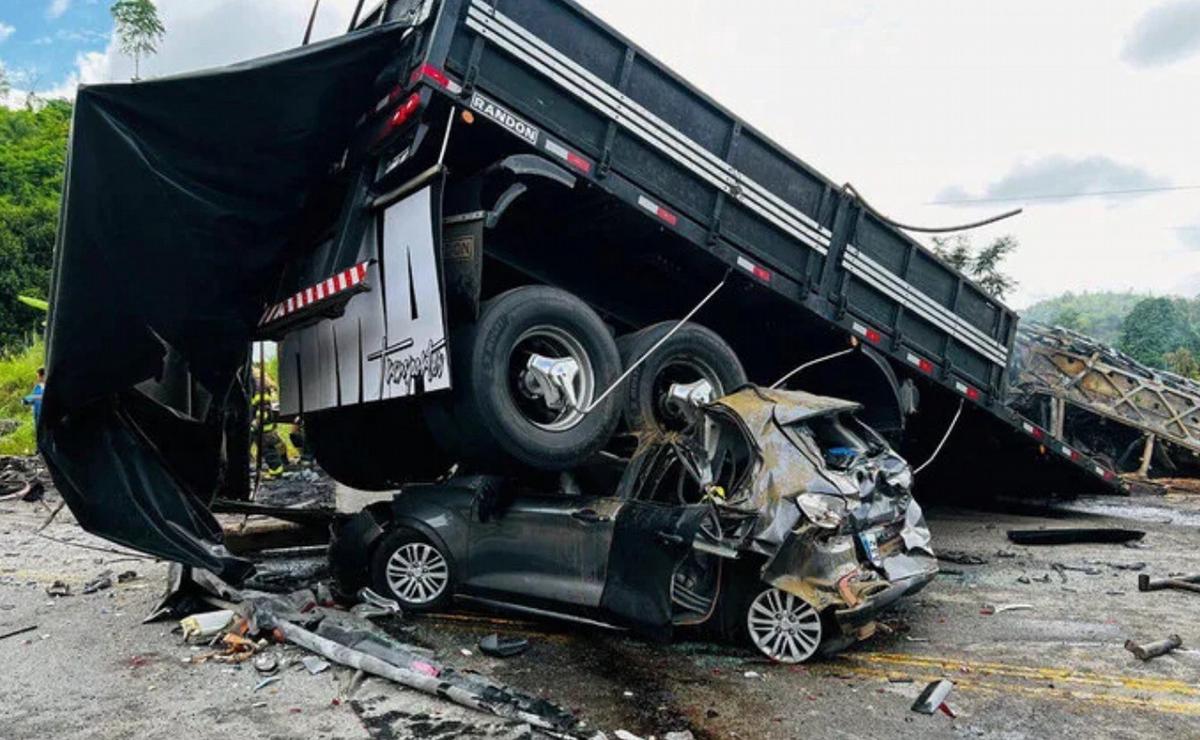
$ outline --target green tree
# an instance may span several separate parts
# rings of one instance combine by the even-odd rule
[[[24,344],[29,335],[39,330],[44,313],[20,302],[19,295],[46,298],[62,188],[67,136],[71,115],[71,105],[64,101],[49,101],[36,109],[10,110],[0,107],[0,354]]]
[[[1167,369],[1181,376],[1200,380],[1200,360],[1188,347],[1181,347],[1164,355],[1165,364]]]
[[[1168,298],[1148,298],[1137,304],[1124,321],[1119,349],[1144,364],[1158,368],[1164,368],[1167,355],[1182,348],[1193,349],[1198,345],[1196,333],[1189,324],[1187,316],[1176,301]]]
[[[1068,306],[1059,311],[1053,320],[1053,325],[1074,331],[1083,331],[1083,316],[1078,310],[1072,307]]]
[[[116,32],[121,51],[133,57],[135,68],[133,79],[137,80],[140,76],[140,58],[157,53],[157,47],[165,34],[165,27],[159,19],[157,9],[152,0],[118,0],[111,6],[111,13],[116,25]]]
[[[997,238],[983,248],[975,249],[968,236],[958,235],[954,237],[933,237],[933,252],[948,262],[977,283],[984,291],[1001,300],[1019,284],[1015,279],[1002,271],[1003,262],[1018,248],[1019,244],[1015,237],[1010,235]]]

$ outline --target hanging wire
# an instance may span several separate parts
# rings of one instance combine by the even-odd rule
[[[930,457],[912,472],[914,476],[918,474],[932,463],[937,457],[948,440],[956,425],[961,415],[965,403],[960,398],[958,408],[950,424],[941,440]]]
[[[843,186],[842,191],[851,195],[869,212],[879,220],[896,228],[908,231],[931,234],[951,233],[969,230],[986,226],[1013,217],[1022,213],[1023,209],[1019,208],[979,221],[966,224],[948,227],[923,227],[903,224],[887,217],[874,208],[854,187],[851,183],[847,182]]]
[[[727,270],[720,282],[684,317],[679,322],[628,368],[591,404],[585,409],[580,410],[585,414],[591,413],[598,406],[658,349],[674,335],[724,287],[732,270]]]
[[[848,349],[836,352],[813,360],[800,365],[786,374],[769,387],[773,390],[777,389],[784,383],[804,370],[821,363],[852,353],[857,350],[857,344]]]

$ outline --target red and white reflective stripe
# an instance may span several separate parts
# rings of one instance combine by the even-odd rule
[[[462,92],[462,86],[458,83],[449,77],[446,73],[430,64],[424,64],[414,71],[411,82],[414,84],[422,79],[427,79],[449,92],[456,95]]]
[[[1027,422],[1023,422],[1022,425],[1023,430],[1035,439],[1042,440],[1046,433],[1041,429]]]
[[[882,334],[875,329],[856,322],[852,324],[852,330],[862,336],[868,341],[874,344],[880,344],[882,340]]]
[[[764,282],[770,282],[772,278],[772,273],[764,267],[760,266],[741,256],[737,257],[737,265],[742,269],[751,274],[755,277]]]
[[[544,145],[545,150],[557,157],[576,169],[586,174],[591,172],[592,164],[589,160],[565,147],[552,139],[546,138]]]
[[[366,278],[368,263],[364,262],[347,269],[313,286],[304,289],[267,309],[259,323],[260,326],[285,317],[313,304],[338,294],[361,283]]]
[[[1066,457],[1074,461],[1080,460],[1082,454],[1065,445],[1061,446],[1061,453]]]
[[[975,388],[960,382],[955,382],[954,386],[956,390],[969,399],[975,401],[979,400],[981,394],[979,390]]]
[[[925,374],[933,374],[934,366],[932,362],[924,358],[918,356],[912,353],[906,353],[906,358],[908,362]]]
[[[639,206],[663,221],[672,226],[676,226],[678,222],[678,217],[674,214],[654,201],[643,195],[639,195],[638,202]]]

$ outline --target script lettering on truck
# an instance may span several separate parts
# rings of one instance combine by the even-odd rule
[[[439,263],[440,186],[427,186],[374,214],[361,242],[359,260],[370,264],[366,278],[372,289],[349,300],[341,317],[326,319],[287,335],[280,349],[281,411],[286,414],[315,411],[420,395],[450,388],[446,327]]]

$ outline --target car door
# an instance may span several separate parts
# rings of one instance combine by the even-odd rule
[[[506,596],[525,602],[536,601],[550,609],[556,604],[592,608],[599,606],[607,575],[609,554],[615,522],[623,501],[616,498],[599,498],[561,493],[533,494],[521,493],[492,505],[477,505],[472,517],[468,564],[463,579],[463,590],[481,595]]]

